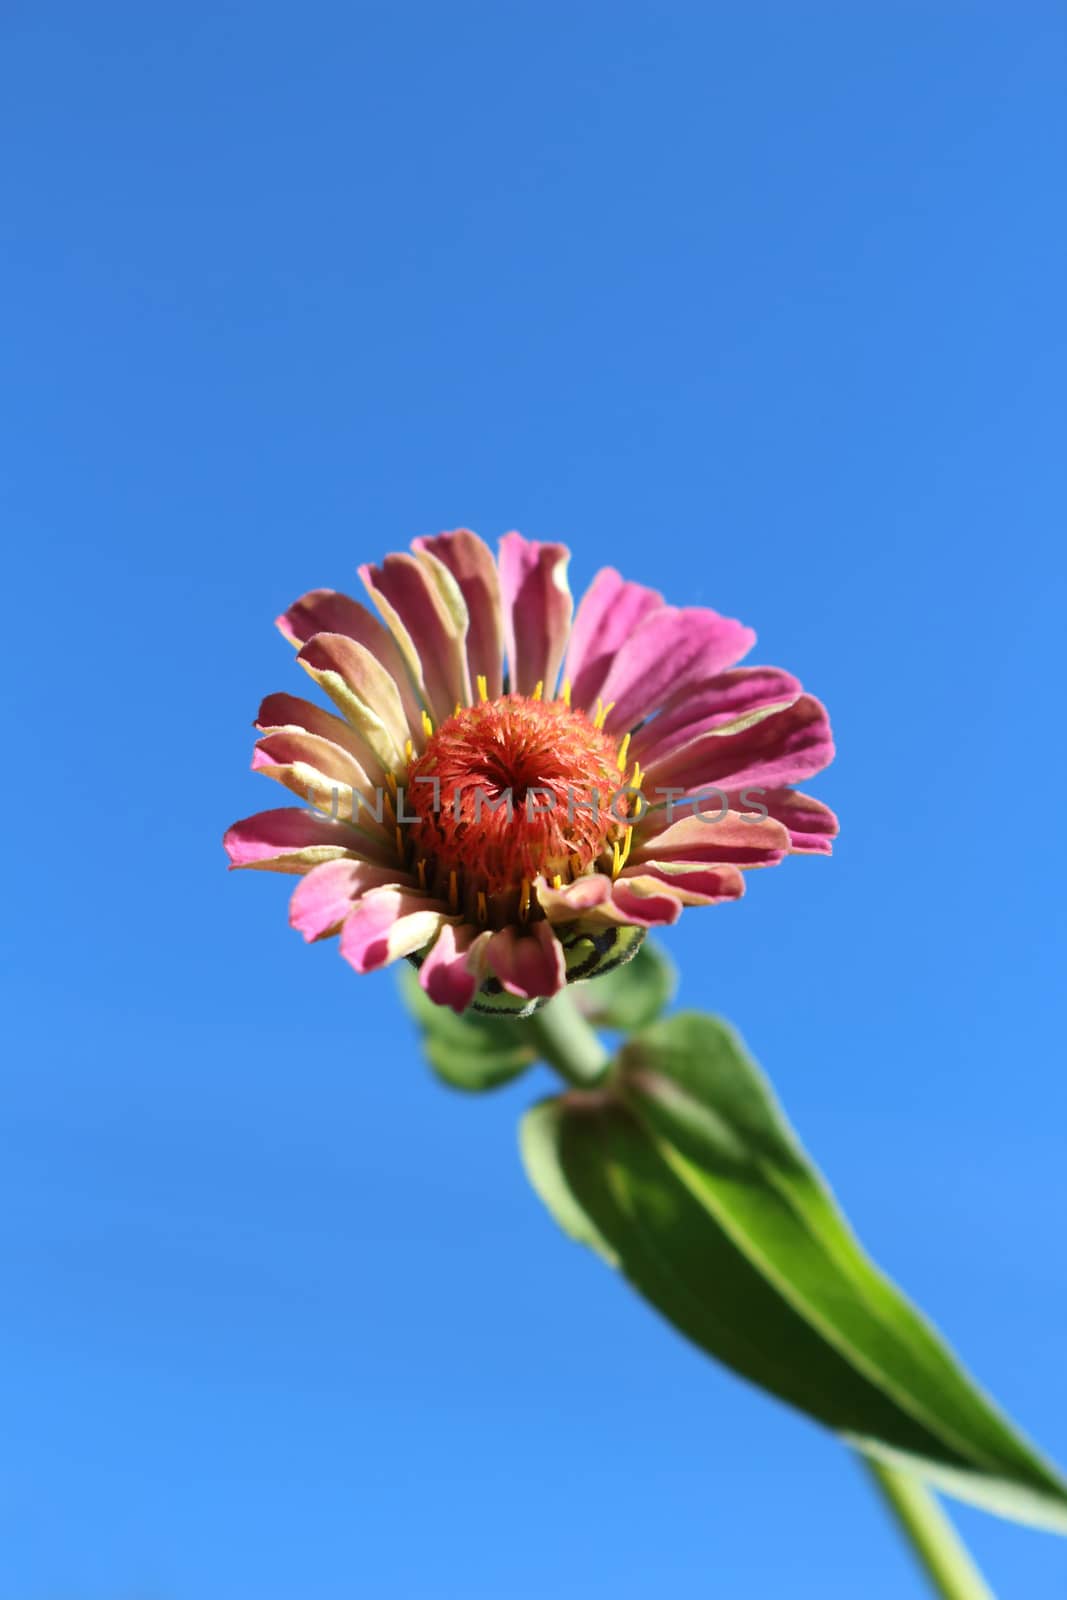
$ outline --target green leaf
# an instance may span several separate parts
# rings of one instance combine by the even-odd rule
[[[530,1181],[562,1227],[620,1269],[640,1292],[687,1337],[738,1373],[844,1435],[856,1448],[927,1478],[937,1487],[1018,1520],[1067,1532],[1067,1486],[969,1378],[938,1334],[864,1254],[826,1187],[787,1124],[768,1084],[730,1028],[710,1017],[686,1013],[651,1026],[623,1047],[610,1094],[571,1095],[542,1103],[527,1114],[521,1137]]]
[[[426,1056],[436,1075],[451,1087],[472,1092],[487,1090],[508,1083],[528,1068],[538,1058],[533,1042],[521,1023],[509,1018],[500,1019],[468,1013],[461,1017],[429,1000],[421,988],[414,970],[407,966],[400,969],[401,997],[419,1026]]]
[[[630,961],[611,970],[604,975],[576,985],[574,995],[579,1011],[594,1026],[628,1032],[645,1026],[655,1020],[671,1001],[676,987],[676,971],[667,956],[646,939]]]

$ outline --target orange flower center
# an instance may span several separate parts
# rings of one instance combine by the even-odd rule
[[[458,710],[431,735],[423,752],[410,763],[405,804],[420,820],[404,830],[413,844],[417,869],[427,888],[466,908],[479,921],[514,917],[516,894],[521,917],[530,913],[532,879],[566,882],[595,868],[603,855],[610,871],[616,842],[625,838],[631,797],[625,793],[619,743],[596,726],[586,714],[563,703],[509,695]]]

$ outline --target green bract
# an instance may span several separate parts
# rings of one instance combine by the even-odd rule
[[[657,1018],[673,997],[676,985],[676,976],[673,966],[657,946],[647,940],[640,943],[628,964],[615,966],[589,983],[579,985],[574,992],[575,1002],[582,1016],[595,1027],[627,1032],[644,1026]]]

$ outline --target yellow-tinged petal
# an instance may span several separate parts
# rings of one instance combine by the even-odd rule
[[[404,764],[404,749],[408,732],[402,701],[395,681],[369,650],[344,636],[320,634],[315,636],[299,653],[298,660],[313,679],[327,693],[373,753],[384,773],[399,770]]]

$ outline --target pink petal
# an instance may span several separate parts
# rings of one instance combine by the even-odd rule
[[[632,868],[646,862],[650,866],[672,862],[682,862],[697,865],[708,863],[732,863],[743,866],[774,865],[790,852],[790,837],[785,827],[770,819],[747,819],[737,811],[730,811],[719,821],[719,807],[710,804],[704,817],[689,813],[655,830],[658,819],[665,817],[665,811],[651,813],[640,827],[630,859]],[[648,822],[653,824],[652,831],[645,831]]]
[[[348,917],[341,930],[341,954],[359,973],[375,970],[422,948],[432,940],[447,918],[439,902],[404,890],[384,887],[368,891]]]
[[[648,905],[658,910],[660,896],[666,896],[680,907],[686,905],[708,905],[738,899],[743,895],[745,887],[743,874],[737,867],[728,865],[696,867],[683,871],[673,867],[648,863],[636,868],[626,868],[615,884],[614,902],[629,910],[634,921],[641,920],[642,909]],[[661,920],[674,921],[674,917],[667,916]],[[651,917],[646,911],[645,920],[652,921]]]
[[[802,693],[799,681],[786,672],[773,668],[739,668],[716,676],[673,696],[659,713],[634,735],[630,753],[646,768],[673,749],[703,734],[761,710],[790,703]]]
[[[499,582],[496,563],[488,545],[470,530],[461,529],[429,538],[416,538],[412,546],[419,554],[433,557],[445,566],[457,583],[467,608],[468,618],[466,649],[470,684],[473,689],[479,675],[486,678],[488,698],[495,699],[502,693],[503,671],[503,625]]]
[[[608,567],[597,573],[579,604],[570,637],[563,675],[572,684],[572,704],[583,709],[593,707],[619,649],[624,647],[640,621],[651,612],[664,606],[662,598],[658,593],[639,584],[624,580],[615,569]]]
[[[255,868],[292,873],[303,873],[319,863],[341,857],[358,858],[364,854],[361,837],[345,823],[320,817],[307,809],[286,807],[262,812],[235,823],[225,834],[223,842],[233,868]]]
[[[567,580],[568,549],[562,545],[530,541],[513,531],[500,540],[499,570],[504,612],[504,626],[510,672],[510,691],[531,696],[541,681],[546,699],[553,695],[572,617],[573,603]]]
[[[386,811],[379,799],[381,788],[373,784],[364,769],[352,754],[330,740],[300,731],[281,731],[262,738],[255,746],[252,767],[281,782],[299,797],[332,816],[336,815],[372,832],[383,830]],[[359,795],[366,804],[359,806],[353,804],[353,794]],[[382,823],[374,820],[380,809],[383,817]]]
[[[403,553],[387,555],[380,567],[362,566],[359,574],[393,632],[436,723],[452,715],[456,704],[468,705],[471,695],[464,644],[467,628],[466,608],[456,582],[439,561],[434,568],[426,561]]]
[[[480,933],[469,925],[455,926],[445,923],[419,971],[419,982],[431,1000],[462,1014],[470,1004],[484,979],[486,972],[485,948],[493,936],[487,932]]]
[[[310,591],[295,602],[276,620],[276,626],[290,642],[299,647],[319,633],[333,633],[345,635],[382,655],[396,648],[388,631],[369,609],[351,597],[338,591],[323,588]]]
[[[421,706],[414,692],[403,654],[389,630],[366,607],[347,595],[328,589],[318,589],[305,594],[275,621],[285,637],[298,646],[304,645],[317,634],[324,633],[343,635],[370,650],[393,678],[404,704],[406,717],[413,734],[421,728]]]
[[[408,725],[398,687],[389,672],[368,648],[343,635],[323,633],[315,636],[299,651],[298,660],[335,703],[378,761],[382,772],[401,771],[406,765],[405,747]]]
[[[553,888],[543,879],[537,879],[535,886],[535,892],[547,919],[553,923],[563,923],[584,918],[587,913],[603,905],[610,900],[611,880],[603,873],[591,873],[558,888]]]
[[[624,925],[648,926],[655,922],[673,923],[681,913],[681,899],[663,888],[662,884],[649,877],[638,878],[636,888],[630,883],[618,894],[623,877],[613,882],[606,874],[592,873],[556,890],[540,881],[537,886],[538,900],[551,924],[577,922],[590,928]]]
[[[790,788],[770,788],[763,790],[751,785],[746,798],[737,793],[731,797],[731,805],[742,811],[752,809],[757,801],[766,807],[769,815],[789,831],[792,852],[832,854],[832,842],[839,830],[838,821],[832,810],[814,798]]]
[[[486,958],[489,968],[509,994],[530,999],[555,995],[565,984],[566,973],[564,952],[548,923],[542,921],[534,924],[526,931],[520,933],[510,926],[492,934],[486,946]]]
[[[606,705],[615,702],[605,724],[609,731],[622,731],[633,728],[645,717],[735,663],[751,648],[757,636],[739,622],[706,609],[664,607],[646,614],[616,657],[599,693]]]
[[[339,859],[326,862],[312,869],[299,883],[290,900],[290,924],[310,942],[336,933],[359,899],[369,890],[385,886],[410,885],[410,880],[401,867],[373,866],[367,862]]]
[[[310,701],[284,693],[276,693],[267,696],[262,702],[254,724],[263,733],[305,732],[330,741],[346,750],[358,760],[365,747],[347,722]]]
[[[677,787],[690,794],[714,787],[732,792],[751,786],[777,787],[801,781],[822,770],[833,758],[834,750],[828,717],[821,703],[805,694],[794,703],[736,734],[707,733],[676,750],[669,756],[651,764],[643,785],[645,795],[654,800],[656,788]]]
[[[619,920],[638,926],[671,925],[679,920],[683,907],[682,896],[659,880],[657,876],[645,873],[629,877],[621,876],[613,884],[612,905],[619,914]]]

